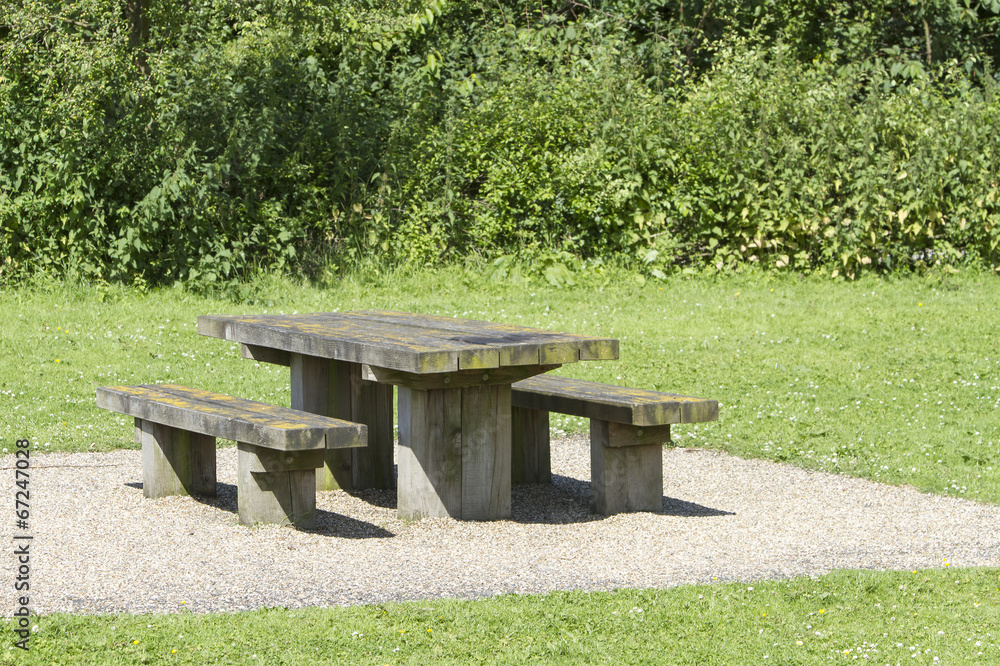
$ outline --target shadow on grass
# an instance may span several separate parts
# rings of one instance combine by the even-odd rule
[[[316,509],[316,527],[308,528],[288,527],[302,532],[332,537],[354,539],[387,538],[395,537],[394,533],[373,524],[336,513],[318,509]],[[237,486],[219,481],[216,485],[216,496],[191,496],[195,501],[229,513],[238,514],[238,499]],[[124,485],[140,490],[144,487],[141,482],[129,482]],[[389,492],[387,491],[371,491],[375,492]]]

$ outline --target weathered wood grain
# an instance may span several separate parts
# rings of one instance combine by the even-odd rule
[[[241,523],[248,525],[259,523],[293,524],[306,528],[315,525],[316,470],[323,465],[328,446],[359,446],[365,441],[366,426],[311,414],[174,385],[104,387],[97,389],[97,402],[100,407],[134,416],[136,433],[142,445],[144,496],[152,498],[180,494],[214,495],[216,491],[216,436],[236,440],[238,444],[238,504]],[[308,436],[288,438],[289,431],[305,432]]]
[[[288,367],[291,363],[291,353],[287,351],[254,345],[241,344],[241,357],[245,359]]]
[[[301,528],[315,527],[316,517],[315,501],[316,487],[316,467],[322,464],[323,451],[279,452],[238,442],[238,474],[237,499],[240,524],[247,525],[262,523],[283,525],[293,524]],[[285,462],[289,456],[294,458],[289,462]]]
[[[461,518],[465,520],[495,520],[511,517],[510,495],[511,475],[510,387],[506,385],[464,387],[461,391],[462,411],[462,501]]]
[[[511,483],[551,483],[550,433],[549,428],[549,411],[523,409],[512,406],[511,435],[512,464]]]
[[[591,420],[591,470],[592,510],[597,514],[610,515],[624,512],[641,511],[660,512],[663,506],[662,446],[658,444],[649,444],[624,447],[609,445],[611,422]]]
[[[399,475],[397,498],[398,513],[401,518],[444,517],[462,518],[462,414],[461,389],[414,390],[402,387],[398,391],[399,439],[398,463]]]
[[[216,442],[214,437],[182,430],[150,421],[140,420],[137,427],[142,448],[143,472],[143,496],[150,499],[176,495],[216,496]]]
[[[360,385],[351,420],[368,425],[369,443],[367,448],[352,449],[354,473],[353,480],[355,488],[371,488],[392,490],[396,489],[396,472],[394,458],[395,433],[393,416],[394,398],[394,386],[387,384],[383,384],[358,378],[356,380]]]
[[[317,389],[314,397],[315,411],[337,418],[348,420],[355,414],[354,405],[358,399],[357,388],[353,375],[354,368],[360,368],[359,364],[344,361],[326,360],[324,366],[328,374],[324,376],[324,383],[321,397]],[[320,490],[354,489],[354,457],[350,451],[327,451],[324,466],[317,473],[317,485]],[[369,428],[369,447],[371,443],[372,428]],[[323,359],[313,359],[316,364],[323,363]],[[295,368],[293,364],[293,376]]]
[[[510,517],[511,452],[510,447],[510,389],[507,385],[421,390],[399,387],[399,452],[398,511],[401,518],[440,517],[448,516],[466,520],[493,520]]]
[[[269,315],[234,317],[200,316],[198,320],[200,333],[249,345],[278,349],[301,354],[375,365],[417,373],[432,372],[448,372],[458,370],[460,353],[473,353],[484,346],[445,340],[437,337],[425,335],[420,330],[403,328],[336,314],[273,316]]]
[[[290,470],[315,470],[323,465],[325,450],[320,449],[301,451],[281,451],[260,447],[253,447],[254,455],[250,457],[248,471],[256,473],[285,471]],[[250,446],[244,443],[244,447]]]
[[[670,394],[642,389],[635,389],[548,375],[540,375],[516,382],[513,386],[512,404],[518,407],[536,409],[641,426],[650,426],[677,423],[697,423],[718,419],[718,402],[714,400]]]
[[[207,315],[198,318],[198,333],[242,343],[242,354],[270,362],[282,362],[283,355],[262,351],[269,349],[337,359],[419,374],[495,368],[505,366],[558,364],[590,359],[613,359],[618,357],[618,340],[578,335],[494,323],[418,314],[371,311],[361,312],[247,316]]]
[[[381,478],[392,477],[385,461],[391,460],[392,424],[392,385],[399,386],[399,513],[404,517],[448,515],[459,518],[501,518],[509,515],[511,468],[511,383],[578,360],[618,358],[618,340],[438,316],[380,311],[299,315],[203,316],[198,319],[198,332],[241,343],[243,356],[269,362],[287,363],[291,366],[293,407],[368,424],[369,451],[328,452],[325,470],[319,479],[320,487],[354,487],[377,484]],[[550,478],[547,448],[535,447],[532,476]],[[302,358],[334,360],[329,366],[304,369]],[[341,366],[350,370],[330,370]]]
[[[329,372],[329,389],[325,409],[329,416],[366,424],[368,431],[368,446],[363,448],[327,452],[326,463],[317,480],[319,488],[325,490],[370,488],[395,489],[395,471],[393,459],[393,387],[365,380],[360,364],[334,360],[326,362]]]
[[[366,426],[291,409],[176,385],[105,386],[97,389],[97,405],[103,408],[179,429],[282,450],[295,450],[365,446],[367,434]]]
[[[348,314],[360,316],[390,324],[416,327],[430,330],[449,339],[497,346],[500,350],[500,365],[524,365],[572,362],[578,360],[618,359],[619,345],[616,339],[579,335],[476,320],[461,319],[437,315],[383,311],[360,311]],[[460,365],[463,369],[479,367],[472,365]],[[555,352],[552,347],[558,347],[561,351]]]
[[[627,447],[654,444],[660,446],[671,443],[671,424],[656,426],[637,426],[614,422],[608,422],[608,438],[602,442],[602,446],[615,447]]]
[[[379,382],[423,390],[434,388],[459,388],[492,385],[509,385],[515,381],[560,367],[559,365],[545,365],[541,366],[522,366],[472,370],[464,370],[448,373],[417,374],[373,366],[363,366],[373,379]]]
[[[324,416],[330,416],[332,396],[336,395],[336,389],[331,384],[330,360],[322,357],[316,357],[300,354],[290,354],[290,405],[292,409]]]
[[[512,438],[512,461],[515,481],[522,479],[521,470],[537,464],[543,448],[547,451],[548,433],[541,432],[538,422],[552,411],[590,418],[592,507],[595,512],[607,515],[628,511],[660,511],[662,507],[662,446],[670,441],[671,424],[699,422],[718,418],[718,401],[601,384],[552,376],[537,376],[515,383],[511,389],[515,431]]]

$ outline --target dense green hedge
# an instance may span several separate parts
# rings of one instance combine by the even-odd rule
[[[18,0],[0,10],[0,279],[42,271],[108,280],[230,282],[257,268],[313,273],[376,255],[391,261],[435,262],[470,257],[549,256],[624,257],[659,275],[684,267],[826,270],[843,274],[937,264],[1000,267],[1000,107],[992,65],[1000,56],[1000,0],[875,0],[865,3],[788,0],[676,2],[664,0],[552,1],[265,0],[253,6],[230,0],[151,0],[144,17],[149,27],[138,47],[123,2],[104,0]]]

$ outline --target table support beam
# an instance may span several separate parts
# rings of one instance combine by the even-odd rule
[[[552,483],[550,446],[549,411],[512,407],[512,483]]]
[[[415,519],[429,516],[461,518],[462,442],[461,419],[461,389],[438,389],[424,390],[399,387],[398,392],[399,438],[398,463],[399,467],[398,514],[402,519]]]
[[[370,488],[393,489],[396,484],[393,456],[393,386],[362,379],[362,364],[315,357],[299,354],[291,354],[291,408],[368,425],[368,447],[327,450],[325,464],[317,472],[317,488],[321,490]]]
[[[511,517],[511,389],[510,385],[493,385],[462,388],[462,435],[463,441],[462,518],[466,520],[491,520]]]
[[[398,510],[401,518],[446,517],[468,520],[492,520],[510,517],[510,436],[510,387],[505,384],[478,387],[427,389],[399,388],[399,475]]]

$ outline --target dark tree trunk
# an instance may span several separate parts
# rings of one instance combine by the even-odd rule
[[[126,0],[126,12],[129,28],[129,47],[135,54],[135,64],[139,72],[145,77],[149,74],[145,50],[145,45],[148,39],[148,20],[149,0]]]

